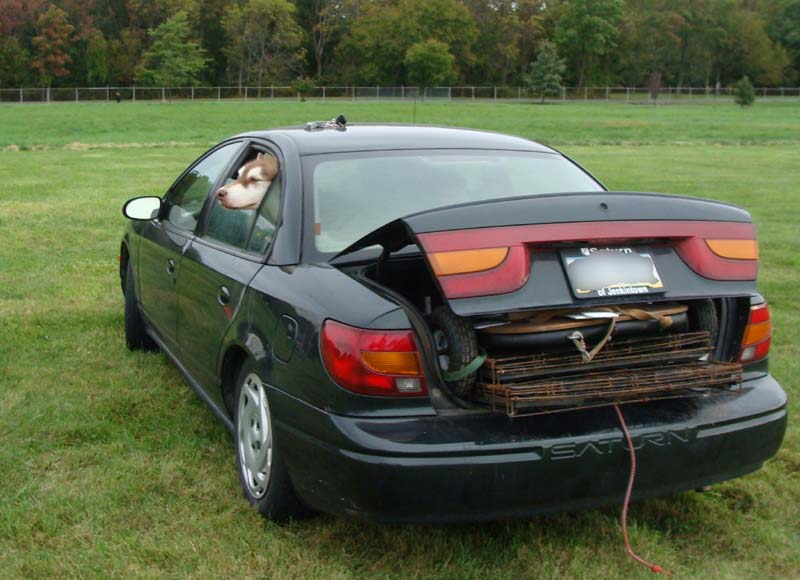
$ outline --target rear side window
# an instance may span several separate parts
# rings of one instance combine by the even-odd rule
[[[259,201],[257,209],[227,209],[216,196],[213,200],[209,213],[205,236],[235,248],[262,254],[270,246],[277,223],[280,206],[282,183],[280,170],[278,175],[269,182],[252,183],[248,186],[258,189],[259,185],[268,188]],[[221,186],[233,186],[246,164],[253,161],[259,153],[268,157],[273,157],[268,153],[261,152],[251,148]]]
[[[233,143],[219,148],[196,164],[168,193],[165,198],[166,214],[166,220],[178,227],[191,231],[194,231],[205,201],[213,186],[234,155],[241,148],[241,143]]]

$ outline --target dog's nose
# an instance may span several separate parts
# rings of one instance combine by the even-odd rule
[[[219,189],[216,194],[219,199],[223,199],[227,195],[227,191],[224,189]]]

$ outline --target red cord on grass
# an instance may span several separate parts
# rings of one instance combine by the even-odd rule
[[[671,574],[669,572],[657,565],[651,563],[638,556],[632,549],[630,544],[627,527],[627,515],[636,472],[636,459],[634,447],[631,437],[622,413],[618,405],[615,402],[614,407],[626,440],[630,454],[631,468],[621,515],[621,520],[625,549],[632,558],[639,563],[649,568],[655,573]]]

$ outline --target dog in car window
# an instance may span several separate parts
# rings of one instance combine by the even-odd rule
[[[235,181],[220,188],[216,193],[217,198],[222,206],[227,209],[258,209],[259,206],[271,183],[279,173],[277,158],[265,156],[259,152],[257,157],[240,168]]]

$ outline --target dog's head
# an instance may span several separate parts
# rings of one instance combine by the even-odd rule
[[[265,157],[262,153],[258,153],[257,157],[240,168],[235,182],[220,188],[216,193],[221,205],[228,209],[257,209],[259,206],[271,183],[278,174],[278,163],[274,157]]]

